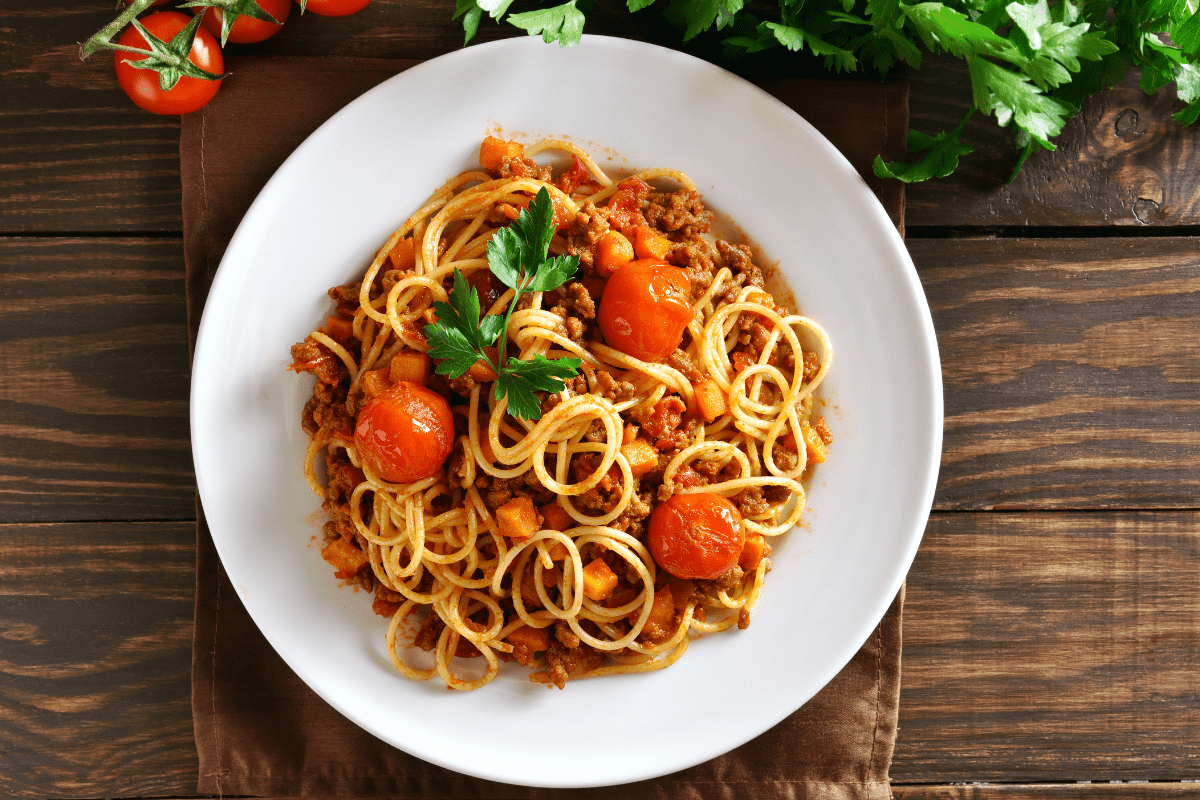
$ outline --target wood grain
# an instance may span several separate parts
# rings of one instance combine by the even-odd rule
[[[929,786],[933,784],[984,782],[1049,783],[1200,780],[1200,713],[1194,669],[1200,658],[1200,512],[934,513],[908,581],[900,730],[891,774],[901,797],[987,798],[1176,797],[1183,790],[1135,785],[1131,793],[1064,788]],[[56,797],[193,795],[196,776],[189,699],[194,531],[188,523],[0,525],[0,795]]]
[[[194,791],[197,761],[193,740],[190,701],[191,629],[194,600],[194,525],[187,523],[0,525],[0,797],[143,796]]]
[[[0,6],[0,95],[7,101],[0,115],[0,232],[123,232],[179,230],[178,119],[157,117],[133,107],[117,87],[109,59],[102,54],[80,63],[76,45],[111,19],[112,10],[103,4],[68,7],[45,0],[11,0]],[[1200,129],[1181,129],[1169,119],[1178,104],[1167,90],[1146,99],[1132,81],[1088,104],[1087,112],[1068,127],[1057,153],[1036,155],[1016,184],[1004,187],[1015,157],[1009,132],[978,116],[968,127],[967,140],[978,148],[955,178],[909,188],[909,226],[1200,225],[1197,171],[1188,167]],[[462,44],[460,23],[450,19],[452,6],[438,0],[376,0],[360,13],[339,19],[293,14],[282,33],[258,45],[231,46],[231,53],[426,59],[457,50]],[[827,75],[817,63],[779,49],[734,62],[720,61],[721,33],[703,36],[685,45],[655,7],[630,16],[621,4],[596,3],[586,30],[663,44],[707,58],[750,78]],[[928,59],[925,69],[910,75],[914,126],[932,133],[955,126],[970,104],[970,94],[963,66],[954,59]],[[486,22],[480,27],[479,43],[519,34],[516,29]]]
[[[899,733],[891,775],[898,783],[989,782],[1046,782],[1132,780],[1200,780],[1200,696],[1194,667],[1200,662],[1200,511],[1175,513],[937,514],[931,520],[908,581]]]
[[[1073,783],[1047,784],[986,784],[925,786],[892,784],[894,800],[1118,800],[1173,800],[1177,798],[1194,798],[1200,795],[1200,786],[1195,781],[1157,782],[1140,781],[1130,782],[1119,781],[1105,782],[1080,781]]]
[[[1200,259],[1196,238],[1112,239],[1071,240],[912,240],[908,243],[928,298],[938,336],[945,392],[945,434],[936,505],[938,509],[1196,507],[1200,502]]]
[[[188,357],[181,241],[177,240],[53,239],[0,239],[0,346],[6,355],[0,361],[0,522],[193,518],[195,485],[188,433]]]
[[[966,127],[962,140],[977,150],[962,159],[959,170],[948,179],[910,186],[907,193],[907,224],[911,226],[1171,226],[1200,224],[1200,173],[1192,165],[1200,154],[1200,128],[1178,126],[1170,115],[1183,106],[1169,87],[1148,98],[1140,88],[1135,71],[1121,85],[1088,100],[1079,116],[1069,122],[1055,142],[1057,151],[1036,153],[1011,185],[1006,185],[1018,157],[1010,129],[1000,129],[993,119],[976,114]],[[948,57],[928,58],[922,71],[904,73],[911,83],[910,112],[912,127],[932,135],[956,127],[969,107],[970,87],[964,63]]]

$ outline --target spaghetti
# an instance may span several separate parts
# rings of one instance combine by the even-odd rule
[[[359,283],[329,290],[338,307],[325,324],[292,348],[293,368],[317,378],[302,420],[310,440],[304,473],[328,515],[323,553],[341,579],[374,591],[374,611],[391,618],[385,639],[394,668],[414,681],[438,677],[452,688],[469,691],[490,682],[505,660],[532,667],[531,679],[561,687],[572,678],[663,669],[685,654],[690,636],[746,627],[770,565],[768,541],[793,528],[805,508],[805,470],[824,458],[832,437],[823,419],[814,415],[814,393],[831,367],[832,343],[819,325],[777,303],[749,251],[711,235],[712,218],[686,174],[653,168],[616,182],[572,142],[545,140],[528,147],[488,137],[481,150],[481,167],[448,180],[388,239]],[[446,301],[457,269],[479,294],[484,313],[504,313],[515,296],[489,272],[488,241],[545,187],[555,206],[550,253],[579,256],[579,272],[561,288],[522,297],[508,320],[506,357],[580,358],[580,372],[557,393],[539,392],[540,420],[520,419],[492,389],[496,376],[482,361],[454,380],[433,372],[424,326],[435,321],[433,303]],[[450,455],[419,480],[390,483],[360,450],[364,408],[401,385],[443,397],[451,410]],[[677,287],[684,312],[675,331],[650,301],[662,287],[638,294],[635,264]],[[405,659],[406,644],[434,653],[432,667],[417,667]],[[533,160],[541,154],[570,165],[556,171]],[[456,657],[484,659],[468,676]],[[315,468],[323,455],[324,483]]]

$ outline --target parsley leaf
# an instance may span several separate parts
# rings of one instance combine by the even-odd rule
[[[973,108],[953,131],[940,133],[932,137],[914,130],[908,133],[908,152],[930,151],[922,161],[914,164],[895,162],[885,164],[880,156],[875,157],[874,170],[877,177],[898,179],[905,183],[925,181],[935,177],[945,177],[957,168],[959,157],[973,152],[974,148],[959,141],[960,135],[974,110]]]
[[[519,417],[537,421],[542,414],[535,391],[559,392],[565,387],[564,381],[576,375],[582,361],[576,358],[547,359],[536,353],[530,361],[509,357],[505,363],[508,323],[521,295],[557,289],[578,271],[579,256],[546,256],[555,230],[553,201],[544,186],[513,223],[493,233],[487,251],[490,272],[515,292],[504,315],[491,314],[481,317],[480,296],[457,268],[447,302],[434,302],[437,322],[425,327],[430,356],[437,361],[436,373],[458,378],[481,359],[497,373],[494,389],[496,400],[508,397],[509,411]],[[498,341],[495,363],[484,349]]]
[[[554,7],[510,15],[507,21],[516,27],[526,30],[530,35],[541,34],[544,42],[549,43],[557,40],[562,48],[578,43],[581,39],[586,16],[576,6],[577,0],[569,0],[569,2]]]

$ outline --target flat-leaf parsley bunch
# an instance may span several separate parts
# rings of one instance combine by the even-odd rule
[[[1000,126],[1011,127],[1020,153],[1013,179],[1033,151],[1051,150],[1066,121],[1079,113],[1084,99],[1121,81],[1131,69],[1140,68],[1142,88],[1149,94],[1172,82],[1185,107],[1173,116],[1178,123],[1190,125],[1200,117],[1200,0],[1122,0],[1115,2],[1056,0],[954,0],[908,3],[897,0],[779,0],[769,19],[761,19],[745,10],[745,0],[661,0],[665,16],[682,29],[684,41],[710,30],[725,31],[724,46],[731,57],[778,47],[813,53],[833,71],[871,70],[882,77],[898,62],[920,69],[923,53],[948,53],[967,62],[973,103],[964,120],[953,129],[932,135],[910,131],[909,150],[926,154],[916,164],[875,162],[876,175],[912,182],[949,175],[973,148],[959,141],[966,122],[975,111],[992,116]],[[508,15],[512,0],[457,0],[455,17],[462,17],[467,42],[474,36],[484,13],[564,46],[580,41],[591,0],[571,0],[560,5]],[[628,11],[639,12],[657,0],[626,0]]]
[[[437,322],[425,327],[431,357],[439,361],[435,372],[454,378],[461,377],[480,359],[497,374],[493,393],[497,402],[507,396],[509,413],[534,421],[541,417],[540,402],[534,391],[558,392],[564,390],[564,381],[575,376],[583,361],[577,358],[548,359],[537,353],[528,361],[506,356],[508,322],[522,295],[558,289],[577,272],[579,256],[548,256],[548,248],[555,229],[553,222],[553,202],[544,186],[515,221],[493,233],[487,247],[489,269],[500,282],[515,291],[504,315],[490,314],[482,316],[479,295],[456,267],[448,303],[434,302]],[[498,341],[497,355],[494,362],[484,350]]]

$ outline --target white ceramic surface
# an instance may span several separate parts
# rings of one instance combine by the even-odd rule
[[[882,617],[912,563],[931,505],[941,446],[942,402],[938,352],[929,313],[913,264],[881,207],[851,166],[805,121],[768,95],[723,70],[674,51],[618,39],[589,37],[566,50],[530,37],[474,46],[411,68],[352,102],[305,141],[265,187],[237,231],[213,284],[201,326],[193,368],[192,443],[203,506],[223,564],[256,624],[295,672],[334,707],[374,735],[421,758],[471,775],[512,783],[558,787],[615,784],[669,773],[717,756],[763,732],[806,702],[848,662]],[[339,586],[319,554],[321,514],[300,472],[305,443],[298,416],[312,384],[286,371],[290,348],[328,314],[327,287],[356,278],[391,231],[442,181],[473,163],[482,137],[497,128],[531,142],[541,134],[569,136],[603,156],[615,151],[632,167],[669,166],[691,174],[710,206],[734,219],[783,270],[804,312],[822,322],[835,342],[835,363],[823,390],[835,443],[812,483],[804,524],[775,546],[774,565],[750,628],[697,640],[678,664],[658,673],[578,681],[560,692],[535,685],[515,666],[481,691],[449,693],[440,682],[410,683],[392,670],[383,644],[386,621],[372,614],[368,597]],[[630,91],[652,86],[653,114]]]

